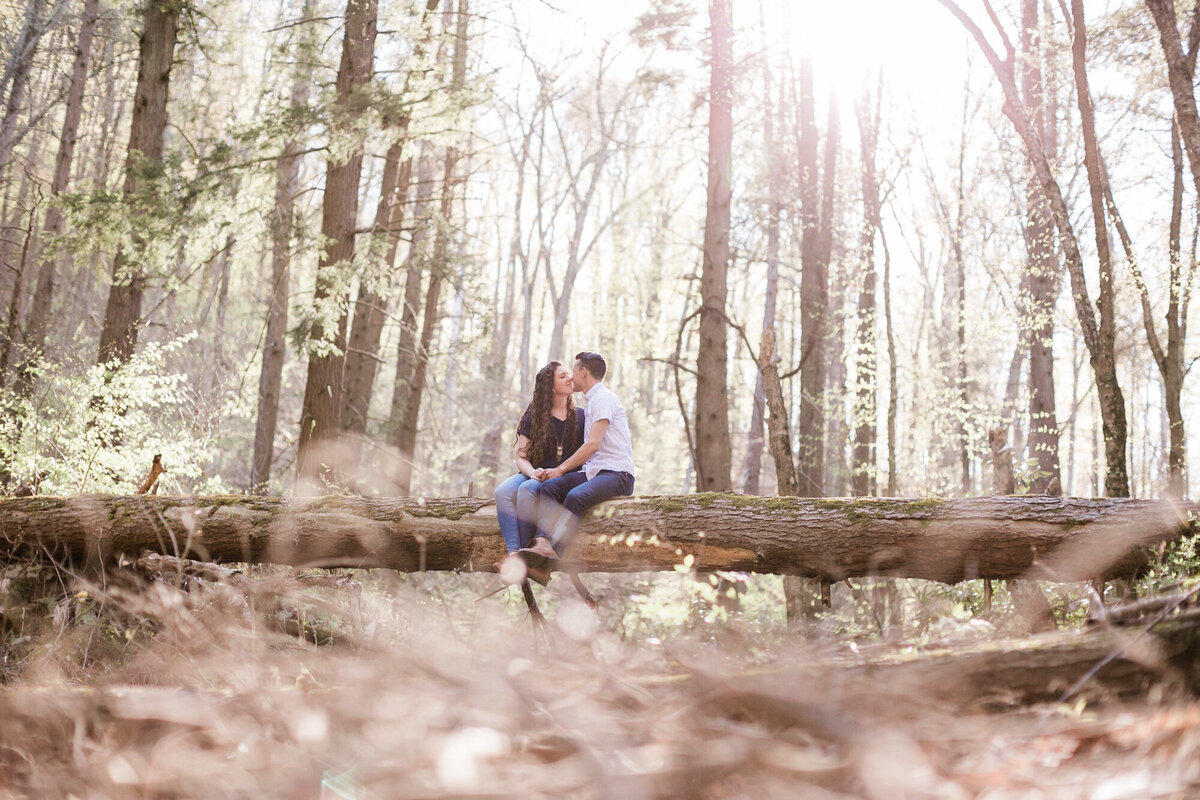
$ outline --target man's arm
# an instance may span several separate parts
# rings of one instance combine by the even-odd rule
[[[597,451],[609,425],[609,419],[595,421],[592,425],[591,433],[587,441],[583,443],[577,451],[559,466],[545,471],[543,480],[546,480],[560,476],[584,464]]]

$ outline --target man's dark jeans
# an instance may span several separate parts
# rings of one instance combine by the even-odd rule
[[[634,476],[625,472],[602,470],[589,481],[583,471],[572,472],[544,482],[539,491],[539,514],[537,535],[548,539],[560,557],[573,541],[577,532],[580,519],[587,510],[598,504],[614,497],[632,495],[634,487]]]

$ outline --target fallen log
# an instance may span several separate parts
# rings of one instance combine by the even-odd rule
[[[1050,701],[1070,701],[1077,695],[1104,696],[1144,695],[1153,685],[1168,683],[1195,693],[1200,687],[1200,613],[1193,608],[1142,627],[1111,626],[1083,631],[1052,632],[1017,640],[1002,640],[944,649],[938,653],[907,654],[853,666],[852,670],[872,683],[917,697],[980,707],[999,707]]]
[[[1132,575],[1145,565],[1154,546],[1194,531],[1193,505],[1150,500],[1029,497],[991,497],[960,499],[819,499],[710,494],[630,498],[605,503],[584,520],[573,554],[581,570],[617,572],[682,569],[725,570],[807,576],[833,580],[864,575],[921,578],[950,583],[973,578],[1071,581]],[[0,560],[37,552],[92,565],[124,556],[133,559],[148,551],[215,562],[279,563],[302,567],[382,567],[403,571],[444,570],[488,570],[504,554],[492,502],[474,498],[451,499],[328,497],[302,501],[244,496],[173,497],[141,495],[12,498],[0,500]]]

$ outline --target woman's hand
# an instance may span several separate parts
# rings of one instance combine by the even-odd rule
[[[542,471],[543,475],[539,480],[545,481],[562,476],[564,473],[560,468],[556,467]]]
[[[543,481],[546,480],[546,470],[542,468],[536,468],[533,472],[532,478],[539,481]]]

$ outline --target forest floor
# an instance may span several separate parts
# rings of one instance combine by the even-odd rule
[[[1200,701],[1176,680],[1153,681],[1147,690],[1118,694],[1098,680],[1067,696],[1029,701],[981,686],[965,700],[919,680],[888,680],[855,665],[986,643],[1017,641],[1003,618],[982,622],[943,596],[950,609],[915,637],[858,630],[831,615],[805,640],[785,632],[778,581],[751,584],[738,609],[727,614],[696,597],[686,576],[590,576],[602,604],[598,615],[577,600],[565,580],[538,592],[550,623],[544,635],[535,631],[514,588],[475,602],[496,580],[486,575],[400,575],[384,571],[298,576],[288,570],[261,568],[235,581],[203,579],[163,571],[149,585],[114,577],[103,588],[76,580],[55,602],[38,599],[31,580],[10,568],[4,580],[3,683],[0,694],[0,797],[284,797],[307,798],[541,797],[1082,798],[1180,798],[1200,796]]]

